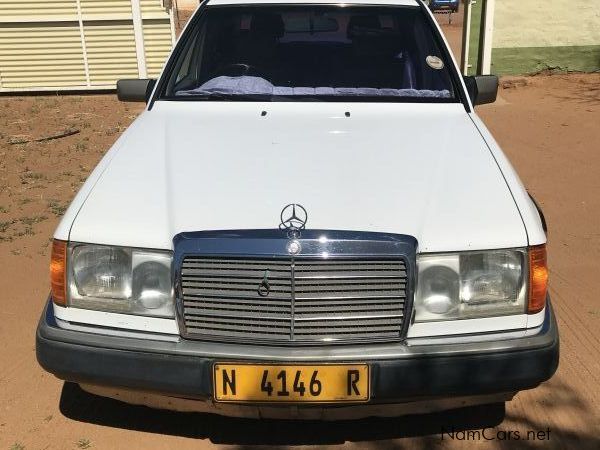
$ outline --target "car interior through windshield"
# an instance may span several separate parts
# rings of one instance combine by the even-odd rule
[[[325,99],[374,97],[412,101],[456,101],[447,61],[436,42],[435,31],[421,10],[411,7],[365,7],[303,6],[208,7],[186,33],[184,45],[170,68],[163,98],[180,99],[185,97],[209,99],[270,97],[317,98]]]

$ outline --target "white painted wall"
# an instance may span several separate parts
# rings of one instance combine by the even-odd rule
[[[176,1],[176,5],[181,9],[192,9],[196,7],[199,3],[200,0],[174,0]]]
[[[546,2],[515,0],[500,0],[495,2],[495,12],[493,48],[536,47],[600,45],[600,0],[551,0]]]

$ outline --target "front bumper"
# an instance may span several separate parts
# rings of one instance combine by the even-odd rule
[[[144,338],[123,337],[63,329],[57,325],[50,302],[45,308],[38,326],[36,340],[36,352],[38,361],[43,368],[64,380],[84,384],[146,391],[177,397],[209,401],[213,398],[212,372],[214,363],[227,361],[284,363],[303,362],[367,362],[371,369],[371,404],[402,403],[432,399],[514,392],[535,387],[552,376],[557,368],[559,356],[559,339],[555,317],[548,300],[544,322],[538,333],[526,337],[447,344],[409,345],[399,343],[325,347],[276,347],[215,343],[181,340],[171,342]]]

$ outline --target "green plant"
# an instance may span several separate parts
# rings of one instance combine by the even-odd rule
[[[10,450],[24,450],[25,448],[25,446],[20,443],[14,443],[10,448]]]
[[[0,232],[4,232],[12,225],[13,221],[0,221]]]
[[[53,214],[58,217],[58,216],[62,216],[65,212],[67,208],[67,206],[66,205],[61,203],[57,200],[49,200],[48,203],[48,207]]]
[[[77,447],[81,449],[87,449],[91,448],[91,442],[89,439],[81,438],[83,439],[79,439],[76,443]]]
[[[31,236],[35,235],[35,233],[32,227],[28,226],[23,229],[23,230],[15,232],[13,235],[16,237]]]
[[[47,219],[47,216],[43,215],[36,215],[34,216],[26,216],[19,219],[20,222],[26,225],[30,226],[34,224],[39,223]]]
[[[32,172],[27,170],[25,172],[20,175],[21,183],[23,184],[27,184],[31,181],[36,182],[34,181],[43,180],[47,178],[44,174],[36,172]]]

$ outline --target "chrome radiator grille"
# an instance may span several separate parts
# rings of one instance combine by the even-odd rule
[[[296,342],[336,342],[383,340],[398,340],[401,336],[407,298],[407,269],[403,259],[362,259],[336,258],[330,259],[298,258],[293,261],[289,258],[263,259],[195,256],[186,256],[183,261],[180,274],[180,287],[186,338],[208,338],[239,342],[268,341],[275,343]],[[268,283],[268,292],[259,293],[260,283]]]

